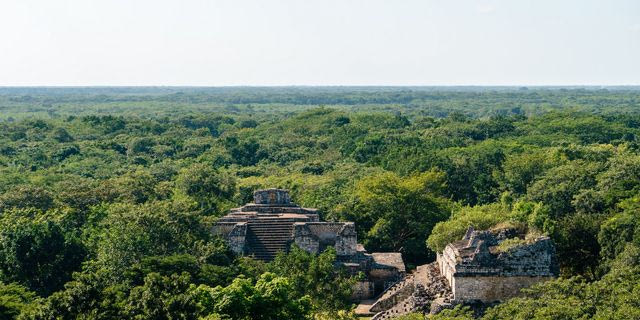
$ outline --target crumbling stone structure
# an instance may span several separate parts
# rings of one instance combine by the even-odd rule
[[[354,222],[321,222],[317,209],[304,208],[292,203],[287,190],[277,189],[267,189],[254,191],[254,201],[239,208],[232,209],[230,213],[219,219],[211,232],[226,239],[232,251],[239,255],[251,256],[264,261],[272,261],[279,252],[287,252],[293,244],[310,253],[318,254],[330,246],[335,248],[339,263],[346,267],[352,273],[364,272],[367,277],[355,286],[354,299],[360,300],[370,298],[378,294],[404,276],[405,268],[401,253],[367,253],[362,246],[357,243],[357,235]]]
[[[452,290],[455,302],[481,301],[487,303],[500,301],[517,296],[522,288],[529,287],[534,284],[554,278],[557,274],[554,247],[549,237],[542,236],[527,240],[513,229],[505,229],[497,231],[476,231],[470,229],[462,240],[447,245],[443,252],[439,254],[437,260],[441,273],[448,281]],[[521,243],[503,249],[500,245],[506,239],[519,239]]]
[[[491,305],[519,295],[521,290],[534,284],[554,278],[557,274],[554,246],[549,238],[545,236],[527,238],[512,228],[507,228],[489,231],[476,231],[470,228],[462,240],[448,244],[442,253],[438,254],[436,262],[418,267],[415,272],[392,286],[367,308],[359,308],[360,314],[373,316],[372,320],[390,319],[394,317],[412,312],[437,313],[444,309],[452,307],[457,304],[468,304],[475,307]]]

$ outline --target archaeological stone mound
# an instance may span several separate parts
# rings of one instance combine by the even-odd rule
[[[299,206],[292,202],[288,191],[283,189],[264,189],[255,191],[253,195],[253,203],[248,203],[241,207],[232,209],[228,214],[218,220],[214,226],[212,232],[224,238],[234,253],[265,261],[272,261],[279,252],[288,252],[294,245],[312,254],[319,254],[329,247],[333,247],[337,255],[339,267],[343,267],[353,274],[363,273],[366,277],[358,282],[354,290],[354,299],[358,300],[374,297],[404,276],[405,268],[401,254],[396,252],[376,253],[368,253],[358,241],[354,222],[331,222],[321,221],[318,210]]]

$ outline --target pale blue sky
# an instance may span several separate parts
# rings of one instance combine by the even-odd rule
[[[130,0],[0,0],[0,86],[32,85],[381,85],[597,85],[640,84],[640,0],[569,1],[555,0],[508,1],[490,0],[465,1],[399,0]]]

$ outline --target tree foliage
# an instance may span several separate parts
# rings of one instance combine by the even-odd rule
[[[359,241],[370,251],[400,251],[410,267],[430,261],[447,243],[460,239],[469,226],[482,229],[508,225],[551,237],[555,244],[562,277],[486,312],[486,319],[637,318],[638,248],[640,244],[638,192],[640,188],[640,102],[637,89],[477,88],[436,89],[430,88],[104,88],[0,88],[0,312],[4,318],[41,319],[217,319],[242,318],[353,319],[350,291],[354,276],[339,270],[333,250],[314,256],[297,249],[269,264],[232,255],[223,241],[208,232],[216,217],[250,200],[254,188],[286,187],[299,205],[319,208],[324,221],[355,221]],[[441,313],[436,319],[469,319],[469,310],[461,308]]]

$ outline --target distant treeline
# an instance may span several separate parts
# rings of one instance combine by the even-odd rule
[[[319,106],[330,106],[351,111],[377,111],[401,113],[409,117],[424,116],[443,118],[456,111],[472,118],[514,114],[533,115],[555,110],[571,110],[601,113],[637,113],[640,105],[640,87],[617,87],[389,87],[14,87],[0,87],[0,119],[32,117],[50,117],[84,114],[118,114],[154,117],[163,115],[170,116],[177,114],[176,109],[182,114],[186,112],[221,112],[237,114],[252,114],[257,112],[284,113],[303,110]]]

